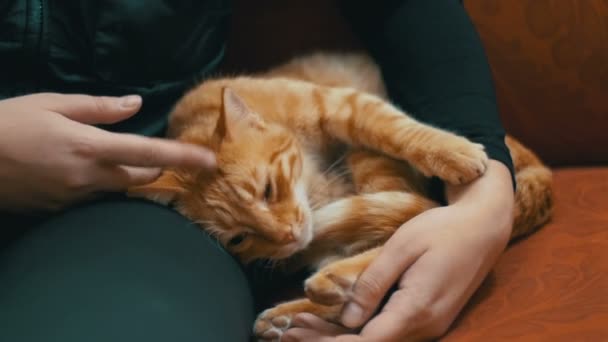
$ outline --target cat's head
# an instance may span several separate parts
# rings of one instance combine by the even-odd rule
[[[222,102],[218,121],[211,139],[199,140],[203,134],[194,127],[187,129],[179,136],[180,140],[204,145],[216,151],[218,166],[215,171],[165,170],[157,180],[149,184],[128,189],[130,195],[149,199],[166,204],[172,203],[177,210],[200,225],[215,236],[230,251],[246,263],[258,259],[281,259],[292,255],[307,246],[312,238],[312,212],[309,206],[303,174],[303,154],[295,136],[279,125],[266,122],[257,114],[232,90],[225,88],[222,92]]]

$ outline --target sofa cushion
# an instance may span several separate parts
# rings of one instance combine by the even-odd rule
[[[452,331],[446,336],[445,341],[494,341],[498,340],[563,341],[584,340],[593,341],[608,340],[606,325],[608,315],[608,167],[598,168],[574,168],[557,170],[554,174],[555,196],[555,212],[553,221],[536,233],[511,245],[456,322]]]
[[[578,1],[570,0],[551,1],[539,0],[464,0],[465,5],[483,40],[494,75],[500,109],[506,129],[540,154],[543,159],[553,165],[582,165],[608,162],[608,103],[606,97],[608,87],[608,2],[599,0]]]

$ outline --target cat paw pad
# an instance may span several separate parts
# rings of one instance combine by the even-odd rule
[[[334,272],[321,270],[306,280],[305,285],[305,292],[308,298],[313,302],[324,305],[334,305],[341,304],[346,302],[351,291],[355,281],[354,277],[340,275]]]
[[[278,342],[283,334],[291,325],[291,315],[285,315],[276,309],[268,309],[261,313],[258,317],[254,325],[254,334],[259,342]]]

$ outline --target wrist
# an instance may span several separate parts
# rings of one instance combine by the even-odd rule
[[[448,204],[471,205],[475,206],[484,205],[511,206],[511,210],[514,204],[514,194],[510,172],[506,166],[500,162],[493,160],[489,160],[486,172],[479,178],[467,184],[461,185],[456,185],[446,184],[445,189],[445,193]]]
[[[458,186],[450,185],[446,185],[446,196],[449,206],[458,207],[458,211],[468,212],[470,217],[479,219],[485,223],[479,226],[491,227],[494,228],[500,236],[505,235],[510,236],[512,227],[515,203],[514,202],[515,195],[513,191],[512,180],[510,172],[506,166],[500,162],[494,160],[490,160],[486,171],[483,176],[468,184]]]

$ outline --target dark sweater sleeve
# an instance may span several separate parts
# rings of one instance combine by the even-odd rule
[[[421,121],[467,137],[472,141],[483,144],[490,158],[504,163],[510,170],[515,188],[513,163],[504,141],[505,132],[499,117],[492,77],[486,56],[480,39],[462,4],[456,0],[383,0],[371,1],[344,0],[340,5],[346,19],[381,68],[391,101]]]

